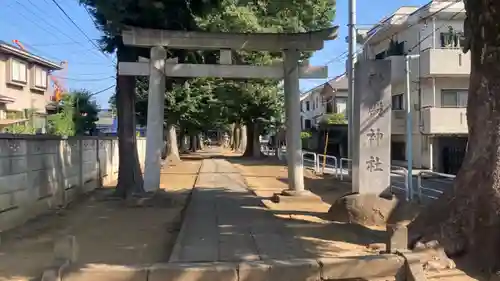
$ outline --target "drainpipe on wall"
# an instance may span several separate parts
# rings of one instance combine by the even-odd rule
[[[436,49],[436,38],[435,34],[436,28],[436,21],[435,17],[432,17],[432,48],[435,49]]]

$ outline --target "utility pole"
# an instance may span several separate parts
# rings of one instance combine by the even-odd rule
[[[356,34],[356,0],[349,0],[348,9],[349,14],[348,21],[348,58],[347,67],[348,89],[348,117],[347,115],[348,123],[348,158],[352,159],[353,155],[352,150],[352,145],[354,138],[353,124],[354,116],[353,104],[354,96],[354,85],[355,73],[354,73],[356,45],[357,41]]]
[[[412,168],[413,162],[413,154],[412,147],[413,149],[412,139],[413,125],[411,95],[411,81],[410,76],[411,72],[410,67],[410,60],[413,59],[419,58],[420,55],[416,54],[417,55],[409,55],[405,56],[406,76],[406,112],[406,147],[407,169],[408,174],[407,178],[407,182],[408,194],[410,200],[413,199],[413,172]]]

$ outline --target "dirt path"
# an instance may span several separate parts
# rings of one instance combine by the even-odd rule
[[[367,247],[370,245],[378,244],[383,242],[384,232],[353,225],[334,223],[325,218],[330,206],[336,199],[350,191],[349,186],[334,181],[330,178],[317,177],[309,171],[304,172],[305,187],[319,197],[317,201],[306,201],[273,203],[269,198],[274,194],[278,193],[287,188],[287,168],[280,163],[270,159],[255,160],[233,157],[226,158],[235,165],[241,172],[247,184],[254,194],[263,198],[263,202],[267,208],[275,212],[277,216],[287,220],[293,225],[306,223],[309,227],[294,227],[295,234],[308,244],[315,245],[310,251],[321,257],[330,257],[348,255],[364,255],[374,253],[380,248]]]
[[[309,190],[320,197],[322,202],[281,203],[277,204],[267,200],[262,200],[268,209],[286,213],[278,216],[287,217],[291,221],[304,221],[313,222],[318,225],[302,229],[297,229],[295,234],[306,240],[313,241],[318,245],[316,251],[323,252],[319,255],[328,256],[365,254],[384,249],[383,241],[384,233],[376,229],[370,229],[359,226],[340,225],[327,220],[324,216],[333,202],[342,195],[350,192],[350,186],[340,183],[329,178],[324,178],[315,175],[309,171],[304,172],[305,188]],[[228,158],[242,173],[248,185],[256,195],[265,198],[271,197],[274,193],[278,193],[287,188],[287,167],[278,162],[271,159],[254,160],[239,158],[234,155]],[[467,264],[461,264],[459,269],[431,271],[426,271],[427,279],[432,280],[452,280],[460,281],[489,280],[483,276],[478,277],[475,271]],[[407,210],[409,214],[401,214],[402,219],[414,215],[415,210]],[[474,277],[469,276],[464,272],[470,272]]]
[[[161,186],[166,192],[166,198],[162,199],[161,203],[150,207],[134,207],[124,202],[103,200],[112,190],[102,189],[81,200],[65,210],[40,217],[19,228],[2,235],[2,239],[0,247],[0,281],[31,280],[38,275],[44,267],[49,266],[53,259],[52,255],[54,240],[65,235],[75,235],[79,248],[78,263],[131,264],[141,264],[167,261],[179,230],[181,217],[181,212],[185,205],[195,181],[201,162],[198,156],[169,167],[162,170]]]

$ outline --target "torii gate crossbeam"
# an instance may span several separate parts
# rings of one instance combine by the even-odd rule
[[[164,112],[165,75],[175,77],[211,77],[234,78],[259,78],[284,79],[287,152],[289,188],[284,195],[308,195],[304,187],[301,139],[299,78],[326,78],[326,67],[317,67],[299,66],[300,51],[314,51],[322,49],[325,41],[335,39],[338,27],[313,32],[288,34],[264,33],[223,33],[158,30],[129,27],[122,34],[124,44],[130,46],[151,48],[151,57],[149,62],[119,62],[119,75],[150,76],[147,120],[148,124],[146,149],[145,177],[144,182],[146,191],[153,191],[159,188],[160,180],[160,168]],[[221,50],[221,63],[227,65],[208,65],[176,64],[166,60],[166,53],[164,46],[172,49]],[[230,50],[275,51],[280,51],[284,53],[284,61],[283,65],[262,66],[230,65]]]

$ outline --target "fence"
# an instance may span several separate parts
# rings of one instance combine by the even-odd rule
[[[409,190],[408,180],[409,178],[408,171],[406,168],[399,166],[391,166],[391,173],[394,174],[398,175],[403,176],[404,182],[404,187],[402,188],[398,186],[391,183],[390,190],[392,194],[396,193],[395,190],[401,190],[405,192],[405,200],[407,201],[411,201],[413,197],[413,190]]]
[[[317,162],[316,172],[318,173],[321,171],[322,174],[329,173],[333,173],[337,178],[339,171],[337,158],[334,156],[327,155],[321,154],[317,154],[318,161]]]
[[[302,160],[305,167],[313,170],[317,174],[328,174],[333,175],[341,180],[344,180],[346,175],[348,175],[351,169],[349,164],[353,160],[346,158],[339,158],[329,155],[325,155],[307,151],[302,151]],[[416,190],[410,190],[408,185],[409,177],[408,171],[405,167],[399,166],[391,166],[391,174],[398,175],[403,177],[404,182],[402,187],[391,183],[390,189],[391,193],[396,193],[397,190],[404,192],[405,200],[408,201],[415,200],[415,193],[418,200],[422,200],[423,197],[427,197],[433,199],[437,199],[438,197],[426,194],[422,191],[428,191],[432,193],[442,194],[443,190],[423,186],[422,178],[426,175],[450,179],[455,179],[454,175],[439,173],[428,171],[422,171],[418,174]],[[286,155],[286,148],[283,147],[277,150],[277,155],[280,160],[283,160]],[[267,148],[263,148],[264,153],[268,155],[275,155],[275,150]]]
[[[424,196],[429,198],[432,199],[438,199],[439,197],[434,196],[422,193],[424,192],[422,191],[429,191],[432,193],[436,193],[440,195],[444,193],[443,191],[438,189],[426,187],[423,186],[422,181],[423,177],[426,176],[431,176],[439,178],[450,179],[455,179],[455,175],[440,173],[428,171],[422,171],[418,173],[417,182],[418,201],[422,201]]]
[[[65,205],[75,199],[78,194],[89,192],[99,187],[103,184],[109,184],[117,180],[118,170],[118,138],[106,137],[71,137],[66,139],[50,136],[0,135],[0,231],[15,227],[41,214],[50,209]],[[145,139],[138,139],[138,147],[139,161],[143,166],[145,155]]]

